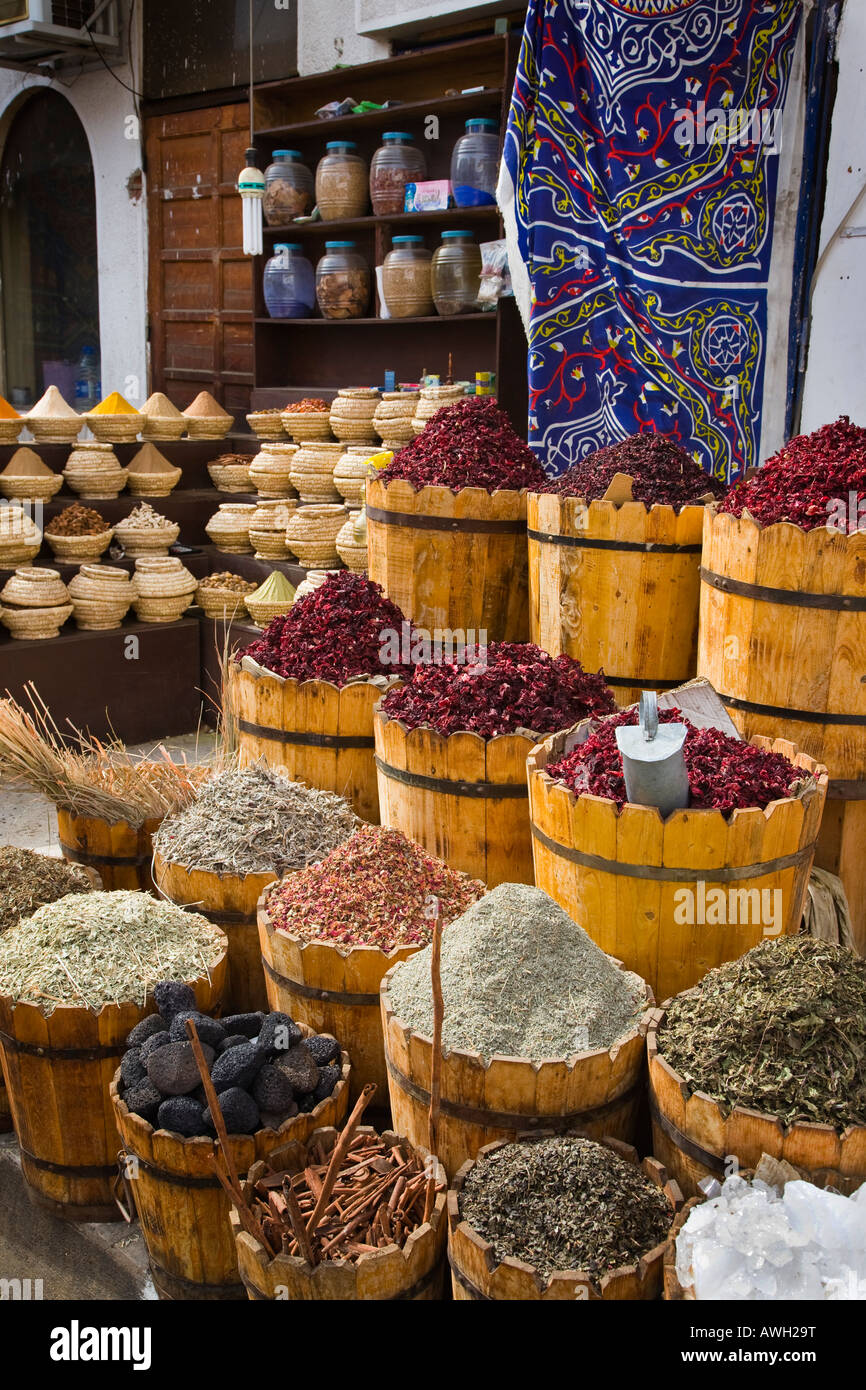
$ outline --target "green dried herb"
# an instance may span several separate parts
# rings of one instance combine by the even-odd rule
[[[534,1266],[544,1278],[556,1271],[579,1270],[597,1278],[623,1266],[633,1264],[667,1238],[674,1212],[666,1195],[639,1168],[610,1149],[585,1138],[551,1137],[539,1140],[509,1144],[478,1160],[468,1175],[460,1197],[460,1216],[494,1247],[496,1262],[510,1256]]]
[[[63,860],[43,855],[27,849],[5,846],[0,849],[0,935],[42,906],[68,894],[93,891],[93,882],[84,870]]]
[[[850,949],[807,937],[794,936],[761,943],[744,956],[710,971],[695,988],[677,997],[670,1006],[659,1035],[659,1053],[696,1090],[704,1091],[726,1109],[738,1104],[780,1118],[786,1126],[798,1121],[829,1123],[841,1129],[850,1124],[866,1125],[866,961]]]

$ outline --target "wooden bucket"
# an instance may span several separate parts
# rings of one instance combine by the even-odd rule
[[[472,732],[458,732],[446,737],[425,726],[412,730],[377,709],[374,725],[382,825],[398,829],[446,863],[493,887],[504,881],[533,883],[533,869],[525,759],[533,746],[532,738],[519,734],[501,735],[487,740]]]
[[[761,746],[782,753],[819,780],[801,796],[774,801],[765,809],[734,810],[729,819],[716,810],[680,810],[663,819],[656,808],[627,804],[619,814],[613,800],[585,794],[577,797],[565,786],[552,782],[545,769],[582,741],[593,722],[585,720],[573,730],[555,734],[533,749],[527,762],[536,882],[605,950],[648,981],[657,998],[665,998],[697,983],[711,968],[745,953],[767,936],[798,933],[828,781],[824,769],[784,740],[755,739]],[[773,914],[769,923],[762,922],[765,907]],[[759,897],[780,890],[782,899]],[[719,891],[724,895],[722,910],[717,907]]]
[[[264,671],[233,667],[230,678],[231,707],[237,725],[241,768],[263,759],[272,767],[283,769],[290,778],[346,797],[359,817],[373,824],[379,824],[379,802],[374,758],[373,709],[389,685],[380,681],[358,681],[339,688],[328,682],[286,680]]]
[[[455,1049],[442,1054],[438,1151],[449,1178],[484,1146],[496,1140],[513,1140],[518,1133],[541,1129],[560,1133],[576,1126],[594,1139],[606,1134],[628,1142],[634,1137],[643,1088],[645,1037],[651,1017],[652,995],[648,989],[645,1011],[636,1026],[610,1049],[595,1049],[560,1059],[533,1060],[496,1054],[486,1063],[479,1053]],[[427,1136],[433,1048],[432,1039],[417,1033],[396,1017],[390,997],[391,970],[383,978],[380,993],[392,1119],[396,1129],[418,1145]]]
[[[48,1018],[31,1003],[14,1004],[9,996],[0,995],[0,1040],[11,1108],[19,1141],[22,1170],[31,1200],[56,1216],[71,1221],[110,1221],[121,1217],[113,1195],[117,1171],[118,1135],[110,1092],[112,1078],[126,1049],[125,1040],[132,1028],[156,1008],[151,995],[143,1008],[139,1004],[105,1005],[97,1014],[83,1007],[59,1005]],[[206,977],[191,982],[199,1011],[212,1013],[222,998],[227,958],[225,953]]]
[[[526,534],[526,494],[509,489],[493,492],[471,487],[455,493],[442,486],[426,486],[416,492],[410,483],[399,479],[387,485],[368,477],[366,496],[369,578],[378,583],[410,620],[434,634],[436,629],[475,634],[474,641],[493,641],[526,642],[529,633]]]
[[[748,516],[738,518],[708,509],[704,522],[698,672],[712,681],[742,735],[782,734],[828,768],[828,800],[815,857],[816,864],[840,876],[847,892],[857,950],[866,955],[866,709],[866,535],[829,532],[823,525],[807,532],[787,521],[763,528]]]
[[[147,819],[141,827],[134,827],[125,821],[109,822],[100,818],[77,815],[58,805],[57,814],[61,852],[67,861],[95,869],[100,876],[104,890],[155,891],[151,874],[152,836],[162,823],[162,818]]]
[[[229,1014],[267,1010],[267,995],[261,961],[256,914],[258,900],[264,889],[278,877],[274,872],[251,873],[244,876],[189,869],[186,865],[167,861],[155,850],[153,867],[157,888],[176,904],[193,907],[225,932],[228,942],[228,968],[223,1000],[223,1013]]]
[[[723,1178],[731,1157],[737,1158],[741,1169],[756,1169],[763,1154],[791,1163],[819,1185],[832,1185],[848,1196],[866,1180],[866,1126],[849,1126],[841,1132],[826,1124],[795,1122],[786,1129],[778,1118],[736,1105],[726,1114],[720,1105],[703,1092],[695,1091],[665,1060],[659,1049],[658,1034],[664,1019],[664,1008],[654,1011],[647,1036],[653,1150],[689,1197],[698,1195],[698,1182],[705,1177]]]
[[[509,1255],[497,1262],[494,1247],[460,1216],[459,1201],[466,1180],[476,1163],[502,1147],[508,1140],[484,1145],[475,1159],[464,1163],[455,1176],[448,1194],[448,1257],[451,1268],[454,1301],[616,1301],[655,1300],[661,1295],[666,1242],[661,1243],[646,1254],[636,1264],[622,1267],[598,1280],[581,1270],[559,1271],[545,1277],[535,1268]],[[667,1194],[673,1214],[679,1211],[683,1196],[675,1183],[670,1182],[662,1165],[652,1158],[645,1158],[640,1164],[642,1172]],[[599,1140],[636,1166],[639,1162],[635,1148],[607,1136]],[[543,1133],[525,1133],[511,1137],[523,1142],[534,1142],[551,1136]]]
[[[387,955],[375,946],[338,947],[323,941],[306,942],[297,936],[272,927],[267,906],[269,892],[263,891],[258,906],[258,930],[260,946],[260,971],[263,965],[269,1009],[287,1013],[291,1018],[310,1027],[314,1032],[334,1035],[347,1050],[352,1058],[351,1096],[354,1101],[367,1083],[375,1082],[383,1102],[388,1089],[379,995],[380,982],[390,967],[414,954],[421,946],[406,946]]]
[[[447,1234],[445,1172],[436,1160],[436,1177],[443,1189],[437,1193],[430,1221],[413,1230],[401,1249],[392,1244],[362,1258],[359,1262],[322,1260],[314,1269],[300,1257],[282,1254],[273,1258],[261,1243],[241,1227],[237,1212],[232,1207],[231,1222],[237,1246],[238,1267],[250,1301],[438,1301],[444,1297],[444,1259]],[[286,1171],[294,1175],[307,1165],[307,1149],[303,1143],[292,1143],[269,1156],[268,1163],[275,1171]],[[326,1153],[331,1151],[338,1137],[337,1129],[322,1129],[310,1138],[323,1141]],[[387,1130],[381,1136],[387,1143],[406,1144],[406,1140]],[[361,1126],[357,1134],[374,1134],[370,1127]],[[264,1174],[250,1174],[250,1182]]]
[[[696,669],[701,541],[704,507],[645,506],[642,502],[613,503],[530,493],[528,499],[528,533],[531,640],[555,656],[565,653],[578,659],[588,671],[602,670],[621,707],[636,701],[642,689],[672,689],[694,676]]]
[[[218,1145],[207,1137],[184,1138],[165,1129],[157,1130],[139,1116],[131,1113],[119,1095],[119,1071],[111,1083],[110,1093],[122,1146],[119,1162],[128,1199],[134,1202],[147,1247],[152,1278],[161,1299],[176,1301],[245,1300],[246,1293],[238,1272],[236,1245],[229,1219],[230,1203],[214,1172],[213,1161]],[[230,1136],[232,1158],[241,1179],[253,1165],[295,1139],[304,1143],[315,1129],[327,1124],[342,1125],[347,1113],[350,1066],[348,1055],[342,1052],[342,1075],[332,1095],[319,1103],[311,1113],[300,1113],[277,1130],[261,1129],[253,1135]]]

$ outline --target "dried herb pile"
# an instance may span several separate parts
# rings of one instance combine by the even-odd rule
[[[456,491],[469,487],[488,489],[540,490],[547,476],[527,444],[517,435],[508,418],[490,398],[468,397],[438,410],[418,436],[396,454],[388,466],[376,476],[385,484],[404,478],[417,490],[427,485],[440,485]]]
[[[298,402],[290,403],[279,413],[290,414],[323,413],[330,413],[330,404],[321,398],[304,398]]]
[[[397,830],[364,825],[320,862],[287,878],[269,893],[268,913],[273,925],[308,941],[321,940],[338,946],[362,944],[376,947],[387,953],[398,947],[427,944],[431,940],[433,921],[437,912],[444,926],[485,893],[485,885],[435,859]]]
[[[582,1271],[597,1279],[623,1266],[632,1265],[668,1238],[674,1212],[665,1194],[634,1165],[607,1147],[584,1138],[556,1137],[507,1145],[478,1160],[466,1178],[459,1200],[460,1216],[494,1247],[496,1262],[510,1256],[533,1266],[544,1278],[557,1271]]]
[[[786,444],[761,467],[753,477],[735,484],[721,503],[720,510],[740,517],[746,509],[764,527],[785,520],[807,530],[826,525],[831,518],[834,502],[847,505],[850,490],[861,496],[866,490],[866,428],[854,425],[846,415],[807,435],[797,436]],[[855,517],[849,529],[856,530],[860,521]],[[835,529],[846,530],[834,521]]]
[[[386,695],[382,708],[389,717],[402,721],[410,729],[426,724],[444,736],[464,729],[488,737],[524,729],[541,734],[566,728],[586,717],[603,715],[615,710],[615,701],[601,674],[587,673],[578,661],[564,654],[554,658],[533,644],[493,643],[479,651],[479,661],[471,664],[444,663],[415,665],[410,682]]]
[[[110,528],[110,523],[96,510],[79,503],[75,503],[66,507],[45,525],[45,534],[59,536],[81,536],[102,534]]]
[[[279,874],[316,862],[351,835],[358,821],[346,800],[332,793],[308,787],[260,764],[241,770],[229,769],[205,783],[194,803],[164,821],[153,838],[154,846],[165,860],[212,872],[238,874],[273,872]]]
[[[647,505],[660,504],[682,507],[709,493],[718,498],[724,494],[724,484],[705,472],[687,451],[671,439],[657,433],[641,433],[588,455],[559,477],[549,480],[539,491],[583,498],[588,502],[602,498],[617,472],[633,477],[632,498]]]
[[[442,933],[441,979],[444,1004],[443,1047],[476,1051],[488,1058],[496,1053],[536,1060],[562,1058],[593,1049],[606,1048],[632,1030],[645,1005],[646,987],[636,974],[622,971],[546,893],[530,885],[503,883],[474,903]],[[429,1038],[434,1028],[429,946],[396,967],[389,987],[395,1016]]]
[[[405,619],[400,609],[385,596],[381,587],[360,574],[347,571],[331,573],[314,591],[297,600],[288,614],[274,618],[259,639],[237,655],[237,659],[247,656],[266,669],[282,677],[298,680],[322,680],[341,686],[358,677],[402,674],[407,667],[382,659],[389,654],[384,634],[395,631],[400,636]]]
[[[62,860],[43,855],[27,849],[5,846],[0,849],[0,935],[45,904],[70,894],[93,891],[93,882],[83,870]]]
[[[796,1121],[827,1123],[841,1129],[850,1124],[866,1124],[866,961],[849,949],[805,936],[763,942],[738,959],[711,970],[695,988],[674,999],[659,1036],[659,1052],[689,1083],[729,1109],[737,1104],[779,1117],[786,1126]]]
[[[765,808],[771,801],[792,795],[807,775],[783,755],[763,750],[714,729],[697,729],[676,708],[659,711],[659,722],[685,722],[688,728],[684,750],[690,790],[689,807],[695,809],[716,809],[727,815],[736,808]],[[616,727],[638,723],[637,709],[629,709],[604,720],[600,727],[581,745],[545,769],[551,780],[565,784],[576,796],[585,793],[612,799],[621,810],[627,799],[621,759],[615,736]]]
[[[207,975],[225,951],[225,935],[200,915],[161,901],[144,892],[111,892],[73,893],[46,905],[0,937],[0,993],[38,1006],[47,1017],[59,1003],[98,1010],[105,1004],[130,1002],[143,1005],[156,980],[193,980]]]
[[[147,1016],[127,1035],[127,1050],[121,1060],[119,1092],[129,1110],[154,1126],[188,1138],[216,1133],[186,1024],[193,1019],[228,1134],[249,1134],[266,1127],[277,1130],[300,1112],[310,1113],[332,1094],[340,1079],[342,1068],[340,1044],[330,1035],[317,1035],[304,1039],[300,1027],[288,1016],[280,1012],[235,1014],[217,1020],[198,1011],[191,987],[172,981],[159,981],[153,991],[159,1012]]]

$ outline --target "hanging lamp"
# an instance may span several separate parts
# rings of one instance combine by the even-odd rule
[[[245,255],[256,256],[263,253],[263,201],[265,185],[264,175],[257,166],[257,153],[254,143],[254,59],[253,36],[253,0],[249,0],[249,64],[250,145],[245,154],[247,165],[240,174],[237,187],[242,199],[243,225],[243,251]]]

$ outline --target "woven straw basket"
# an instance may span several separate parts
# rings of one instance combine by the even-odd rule
[[[90,564],[83,564],[68,586],[76,624],[80,630],[110,630],[119,628],[137,594],[136,579],[125,570],[114,567]]]
[[[25,510],[16,504],[0,507],[0,568],[15,568],[19,566],[27,566],[38,553],[42,543],[42,532]]]
[[[147,623],[164,623],[178,620],[190,605],[198,583],[177,557],[150,557],[137,560],[135,574],[137,595],[134,599],[134,608],[139,621]]]
[[[4,419],[0,420],[0,444],[9,444],[16,443],[25,422],[22,417],[14,418]]]
[[[187,422],[185,417],[149,415],[144,416],[140,432],[143,440],[150,441],[168,441],[179,440],[187,430]]]
[[[243,503],[226,503],[221,505],[207,523],[205,529],[212,542],[219,548],[227,553],[242,554],[252,553],[249,531],[251,518],[256,509],[255,504]]]
[[[63,486],[64,478],[61,474],[39,475],[14,475],[5,470],[0,476],[0,494],[7,499],[42,500],[50,500]]]
[[[290,477],[303,505],[310,505],[338,502],[340,497],[334,482],[335,468],[344,451],[344,446],[339,443],[319,441],[309,443],[299,448],[292,461]]]
[[[364,444],[348,446],[341,455],[334,470],[333,480],[335,486],[347,505],[361,506],[365,495],[365,482],[368,469],[368,462],[376,447]]]
[[[375,443],[376,433],[373,424],[373,417],[381,401],[380,393],[374,388],[348,388],[340,391],[332,404],[330,415],[331,429],[336,438],[344,442]]]
[[[207,465],[208,472],[214,485],[219,491],[229,493],[249,493],[252,489],[249,471],[250,463],[240,464],[235,462],[224,463],[217,459]]]
[[[137,497],[157,497],[166,496],[170,494],[182,477],[182,469],[174,467],[167,471],[158,473],[150,472],[138,472],[128,469],[127,483],[130,494]]]
[[[88,561],[96,561],[108,548],[114,535],[114,528],[109,528],[99,533],[77,536],[63,536],[46,533],[45,538],[52,551],[55,560],[66,563],[81,564]]]
[[[415,437],[412,422],[420,396],[420,392],[385,392],[377,407],[373,419],[374,428],[387,448],[401,447]]]
[[[138,412],[103,415],[89,412],[83,418],[97,441],[112,443],[134,443],[146,419]]]
[[[27,566],[18,568],[0,591],[0,604],[17,608],[44,608],[65,605],[69,600],[68,590],[57,571],[46,567]]]
[[[248,598],[246,602],[247,608],[254,623],[261,628],[266,627],[273,618],[288,613],[293,605],[294,595],[290,599],[278,601],[276,600],[264,601]]]
[[[281,419],[284,430],[295,443],[302,443],[315,440],[331,440],[330,412],[282,412]]]
[[[72,614],[73,608],[71,602],[63,605],[40,608],[19,608],[0,607],[0,621],[7,629],[14,640],[42,640],[58,637],[62,626]]]
[[[249,467],[250,482],[261,498],[272,499],[295,497],[296,493],[291,481],[291,471],[293,458],[299,452],[299,446],[286,442],[266,442]]]
[[[195,594],[195,602],[210,619],[230,621],[234,618],[243,618],[247,612],[244,594],[232,589],[213,586],[205,587],[198,585]]]
[[[190,416],[185,416],[187,431],[190,439],[207,439],[220,440],[226,437],[232,428],[234,422],[233,417],[211,416],[194,417]]]
[[[130,558],[137,558],[141,556],[166,555],[171,547],[178,539],[181,527],[173,522],[163,527],[151,530],[137,529],[129,525],[128,519],[115,524],[115,537],[123,545],[126,555]]]
[[[286,438],[280,410],[252,412],[245,416],[248,424],[258,438],[265,440],[280,441]]]
[[[366,573],[368,565],[368,561],[366,540],[360,541],[355,537],[354,530],[355,523],[360,513],[356,511],[352,511],[337,536],[336,541],[337,553],[348,569],[360,573]]]
[[[121,467],[110,443],[86,441],[80,444],[70,453],[63,471],[63,476],[71,490],[81,496],[97,499],[111,499],[117,497],[125,486],[129,470]]]
[[[295,595],[295,603],[311,594],[324,583],[331,574],[343,572],[339,567],[335,569],[309,569],[305,578],[298,586]]]
[[[339,557],[336,548],[336,538],[346,519],[346,509],[340,505],[313,505],[299,507],[290,520],[286,535],[288,545],[305,568],[333,568],[337,566]]]
[[[463,397],[464,393],[462,386],[448,385],[424,387],[420,395],[412,421],[414,435],[420,433],[428,422],[442,406],[454,403]]]
[[[37,443],[55,443],[72,444],[78,437],[85,423],[83,417],[35,417],[28,415],[23,421]]]
[[[251,517],[249,533],[250,542],[254,546],[256,558],[271,560],[286,560],[290,553],[286,540],[286,529],[292,514],[299,507],[296,498],[268,500],[260,502]]]

